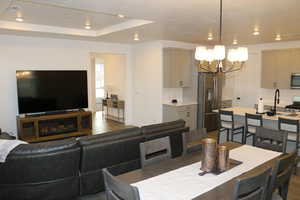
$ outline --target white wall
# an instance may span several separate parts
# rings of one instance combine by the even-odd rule
[[[43,38],[0,35],[0,66],[1,70],[0,77],[0,92],[1,90],[0,107],[1,114],[0,123],[0,127],[5,131],[16,133],[16,116],[18,112],[17,105],[16,78],[16,70],[21,70],[25,69],[32,70],[71,70],[90,69],[90,52],[105,53],[111,53],[124,54],[128,55],[126,73],[130,74],[131,59],[130,50],[130,46],[126,45],[118,44],[72,40]],[[127,95],[125,99],[127,102],[129,108],[126,117],[129,121],[131,120],[130,95]],[[91,75],[90,70],[89,73],[89,103],[91,103],[90,79]],[[131,87],[130,78],[126,82],[126,87]]]
[[[259,97],[263,97],[265,104],[273,104],[274,93],[274,89],[265,89],[260,87],[261,73],[261,52],[264,50],[278,49],[295,48],[300,48],[300,41],[293,41],[289,42],[282,42],[272,43],[253,45],[248,45],[249,54],[249,58],[246,63],[245,68],[241,71],[230,75],[226,80],[225,87],[223,91],[223,99],[229,99],[231,96],[235,105],[244,106],[248,106],[253,107]],[[300,90],[285,89],[281,89],[281,104],[291,104],[292,97],[296,95],[300,96]],[[239,96],[242,100],[238,101],[235,99]]]
[[[137,44],[132,47],[133,63],[132,73],[133,85],[133,123],[140,126],[145,125],[162,122],[162,45],[160,41],[155,41],[153,42],[148,42]]]

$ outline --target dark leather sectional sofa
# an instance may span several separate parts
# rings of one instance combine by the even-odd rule
[[[181,155],[183,150],[182,137],[182,133],[189,130],[182,119],[177,121],[146,126],[140,128],[136,127],[122,130],[109,132],[102,134],[41,143],[36,143],[18,146],[9,155],[5,163],[0,164],[0,200],[71,200],[82,199],[86,196],[99,193],[104,191],[104,184],[102,174],[102,168],[109,168],[112,173],[116,175],[140,168],[140,160],[139,143],[156,138],[167,136],[170,137],[173,158]]]

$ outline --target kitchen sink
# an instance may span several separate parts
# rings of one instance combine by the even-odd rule
[[[296,117],[300,116],[299,115],[295,113],[276,113],[276,115],[283,116]]]

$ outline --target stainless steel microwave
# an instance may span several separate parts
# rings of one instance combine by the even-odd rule
[[[300,89],[300,73],[292,73],[291,76],[291,88],[294,89]]]

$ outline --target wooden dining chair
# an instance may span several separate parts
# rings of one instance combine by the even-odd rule
[[[277,159],[275,164],[272,170],[272,174],[269,186],[268,185],[267,200],[277,199],[281,199],[280,198],[276,198],[276,195],[279,195],[283,200],[287,200],[288,190],[291,177],[293,170],[294,170],[297,153],[296,151],[293,152],[285,155]],[[278,189],[278,194],[274,192]]]
[[[244,140],[243,143],[246,144],[247,140],[248,137],[252,137],[252,146],[253,144],[253,147],[255,142],[254,137],[256,133],[256,128],[259,127],[263,127],[263,120],[262,115],[259,115],[246,113],[245,116],[245,132],[243,140]]]
[[[241,143],[243,143],[244,127],[244,125],[236,123],[235,124],[234,118],[233,111],[221,110],[219,110],[219,129],[217,141],[220,143],[220,139],[221,133],[225,131],[226,133],[226,140],[229,141],[229,136],[231,132],[231,141],[234,141],[234,136],[238,134],[241,134],[242,136]]]
[[[268,168],[253,175],[242,178],[237,178],[235,186],[233,196],[233,200],[265,200],[266,198],[267,190],[267,186],[268,184],[271,171],[271,168]]]
[[[139,192],[137,187],[129,185],[130,184],[124,183],[122,182],[115,177],[105,168],[104,170],[103,168],[103,173],[105,185],[106,200],[140,200]]]
[[[189,131],[182,134],[183,142],[183,153],[184,155],[190,153],[201,150],[202,148],[201,140],[208,137],[206,128],[200,128],[198,129]]]
[[[162,137],[164,138],[160,138],[140,143],[140,154],[142,167],[146,166],[150,164],[158,162],[163,160],[170,159],[171,159],[171,150],[170,141],[169,137]]]
[[[254,137],[255,142],[254,146],[261,148],[270,150],[280,152],[286,153],[287,139],[287,132],[283,131],[268,129],[261,127],[257,127],[256,129],[256,133]]]

